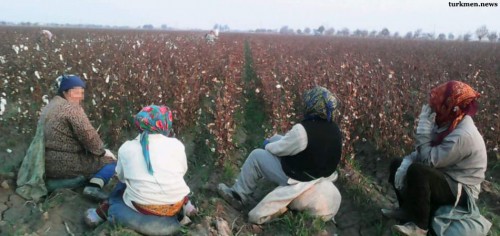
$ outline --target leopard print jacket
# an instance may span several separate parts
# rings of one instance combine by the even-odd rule
[[[82,175],[90,177],[106,164],[114,161],[110,158],[104,157],[105,151],[102,141],[86,115],[82,107],[71,103],[59,96],[55,96],[51,101],[44,109],[43,113],[45,117],[44,137],[45,141],[45,174],[47,178],[71,178]]]

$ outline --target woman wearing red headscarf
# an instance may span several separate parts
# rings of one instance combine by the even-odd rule
[[[484,179],[487,163],[487,155],[484,141],[472,119],[478,110],[476,100],[481,95],[465,83],[457,81],[450,81],[431,89],[429,105],[423,105],[416,132],[416,150],[402,160],[396,160],[391,165],[389,182],[394,186],[400,208],[393,210],[382,209],[382,213],[388,217],[398,219],[408,223],[401,225],[395,225],[392,229],[405,235],[426,235],[435,212],[440,207],[446,205],[468,207],[468,201],[473,201],[477,199],[480,191],[481,183]]]

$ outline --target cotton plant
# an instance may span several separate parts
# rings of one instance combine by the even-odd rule
[[[16,54],[18,54],[20,49],[19,46],[15,45],[12,45],[12,49],[14,50]]]
[[[46,104],[44,105],[48,105],[49,103],[48,95],[43,95],[42,98],[42,102]]]
[[[41,79],[40,73],[37,71],[35,71],[34,74],[37,78],[37,79]]]
[[[4,97],[0,97],[0,116],[2,116],[6,110],[7,101]],[[3,93],[4,95],[5,97],[5,93]]]

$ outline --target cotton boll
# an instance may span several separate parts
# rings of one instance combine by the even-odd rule
[[[0,115],[4,115],[3,114],[5,111],[5,106],[7,103],[6,99],[2,97],[0,99]],[[5,92],[4,95],[5,97]]]
[[[43,95],[42,97],[42,101],[46,104],[50,103],[49,102],[48,95]]]
[[[12,48],[16,53],[17,55],[19,52],[19,47],[17,45],[13,45]]]

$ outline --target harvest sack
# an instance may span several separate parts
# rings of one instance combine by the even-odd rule
[[[48,192],[46,188],[44,180],[45,168],[45,161],[44,157],[45,153],[44,132],[44,116],[42,115],[38,123],[35,135],[28,149],[18,172],[16,193],[27,200],[39,201],[41,197],[45,196]]]
[[[476,236],[486,236],[492,224],[485,218],[481,215],[473,197],[468,197],[468,209],[458,206],[454,207],[450,205],[440,207],[436,210],[435,215],[432,221],[432,228],[437,236],[473,235]],[[463,188],[466,192],[468,196],[470,196],[468,188]]]
[[[339,209],[341,201],[341,194],[333,183],[337,178],[337,171],[329,177],[316,179],[308,182],[301,182],[290,179],[288,186],[279,186],[267,195],[249,212],[249,221],[256,224],[263,224],[286,212],[288,207],[293,210],[306,211],[313,216],[319,217],[326,222],[335,216]]]

